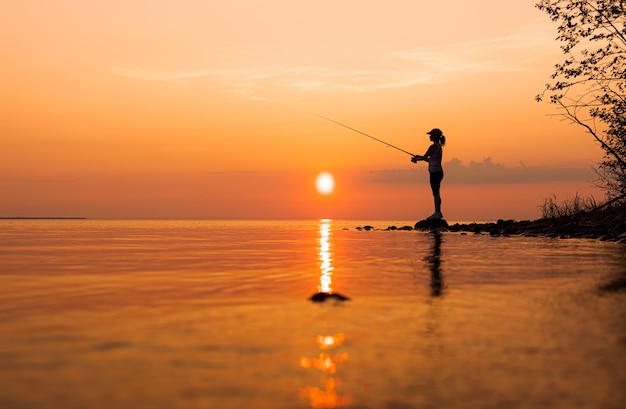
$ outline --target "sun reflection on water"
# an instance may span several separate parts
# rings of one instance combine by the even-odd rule
[[[333,348],[339,346],[343,344],[345,340],[344,334],[340,333],[338,334],[325,336],[319,335],[317,337],[317,343],[320,349],[323,350]]]
[[[324,383],[325,383],[324,390],[316,387],[307,387],[302,389],[301,394],[303,396],[309,398],[311,407],[315,409],[327,409],[347,407],[353,402],[349,395],[341,396],[335,391],[336,383],[333,378],[327,378]]]
[[[320,334],[315,337],[316,344],[320,351],[318,356],[311,358],[304,356],[300,358],[300,367],[304,369],[315,369],[322,373],[322,387],[308,386],[300,389],[300,398],[309,400],[311,408],[320,409],[345,408],[352,404],[352,398],[350,394],[340,394],[337,390],[338,381],[337,377],[338,367],[349,360],[349,352],[336,350],[346,342],[346,336],[342,333],[334,334]],[[318,289],[319,293],[332,293],[332,274],[334,269],[332,265],[331,227],[332,221],[328,219],[321,219],[319,225],[319,250],[320,272]]]
[[[320,282],[317,290],[322,293],[332,293],[332,274],[333,270],[332,261],[332,255],[330,249],[331,225],[331,220],[327,219],[321,219],[319,226],[319,249],[320,271],[321,271],[320,278]]]

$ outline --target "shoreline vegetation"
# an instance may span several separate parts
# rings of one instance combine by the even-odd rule
[[[391,230],[444,231],[479,234],[487,234],[495,237],[520,236],[558,238],[562,239],[573,238],[615,242],[626,244],[626,205],[577,209],[571,206],[559,207],[550,202],[552,211],[547,213],[544,205],[544,217],[533,221],[527,220],[520,221],[500,219],[496,222],[457,224],[449,225],[444,219],[436,220],[420,220],[413,226],[389,226],[383,229],[377,229],[369,225],[355,228],[359,230]]]

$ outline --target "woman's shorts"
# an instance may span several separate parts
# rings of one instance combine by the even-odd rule
[[[433,171],[435,172],[430,172],[430,183],[433,193],[438,193],[440,189],[441,183],[442,180],[444,175],[443,171]]]

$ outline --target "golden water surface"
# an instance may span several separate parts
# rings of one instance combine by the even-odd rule
[[[32,221],[0,221],[0,408],[392,408],[623,408],[626,400],[626,307],[624,246],[592,241],[391,231],[356,231],[357,223],[326,220],[294,222],[144,221]],[[314,303],[307,298],[318,291],[346,295],[350,301]]]

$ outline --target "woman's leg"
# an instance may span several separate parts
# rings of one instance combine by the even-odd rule
[[[437,193],[433,192],[434,196],[434,200],[435,212],[441,213],[441,199],[439,191],[435,192]]]
[[[440,190],[441,182],[443,178],[443,171],[439,172],[431,172],[430,176],[430,180],[431,188],[433,193],[434,201],[435,213],[441,213],[441,201]]]

